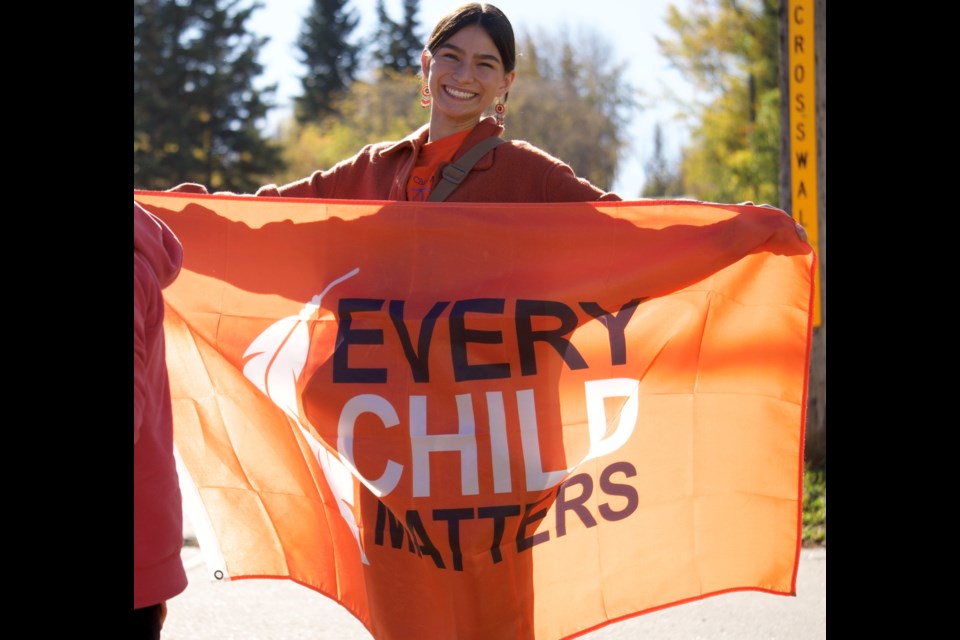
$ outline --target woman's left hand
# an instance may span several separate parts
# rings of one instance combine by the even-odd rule
[[[808,236],[803,226],[799,223],[795,221],[796,230],[797,234],[803,242],[809,243]],[[769,204],[756,205],[753,201],[745,201],[737,204],[742,205],[747,205],[779,210],[792,218],[789,213]]]

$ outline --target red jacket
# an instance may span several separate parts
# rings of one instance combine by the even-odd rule
[[[616,194],[604,192],[585,180],[577,177],[568,165],[524,141],[507,140],[480,159],[456,190],[447,198],[447,202],[579,202],[601,200],[621,200]],[[312,198],[382,200],[405,200],[407,183],[420,149],[427,143],[428,125],[424,126],[399,142],[382,142],[365,146],[359,153],[327,170],[314,172],[310,177],[279,187],[271,184],[260,188],[255,195]],[[480,121],[454,156],[455,161],[482,139],[504,132],[491,116]]]
[[[180,556],[183,540],[183,513],[177,472],[175,463],[170,388],[165,358],[163,289],[176,279],[182,264],[182,246],[171,230],[161,221],[134,202],[134,537],[134,609],[160,603],[182,592],[187,587],[187,577]]]

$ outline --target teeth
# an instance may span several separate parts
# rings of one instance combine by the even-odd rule
[[[472,98],[475,94],[471,92],[463,91],[458,90],[447,87],[446,90],[451,96],[461,99],[467,99]]]

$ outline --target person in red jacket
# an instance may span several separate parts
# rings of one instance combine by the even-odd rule
[[[429,122],[400,141],[369,144],[353,157],[285,186],[265,185],[256,192],[258,196],[417,201],[426,200],[442,178],[444,166],[460,161],[478,142],[503,134],[508,93],[515,79],[516,47],[512,25],[499,8],[487,3],[470,3],[459,6],[442,18],[434,28],[421,55],[421,104],[430,109]],[[446,200],[450,202],[575,202],[622,199],[618,195],[604,191],[576,175],[569,165],[523,140],[507,140],[484,154]],[[207,193],[204,186],[185,182],[171,191]],[[484,116],[490,110],[495,116]]]
[[[183,256],[182,244],[166,224],[134,202],[134,558],[134,597],[131,638],[158,638],[166,615],[166,601],[184,591],[187,585],[187,577],[181,558],[183,538],[183,516],[180,490],[174,455],[172,409],[168,374],[165,356],[163,289],[174,281],[180,272]]]

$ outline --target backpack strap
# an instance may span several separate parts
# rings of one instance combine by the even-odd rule
[[[443,201],[455,190],[472,169],[475,164],[493,148],[505,140],[497,136],[492,136],[479,142],[466,153],[455,163],[449,163],[442,169],[442,180],[434,187],[427,201]]]

